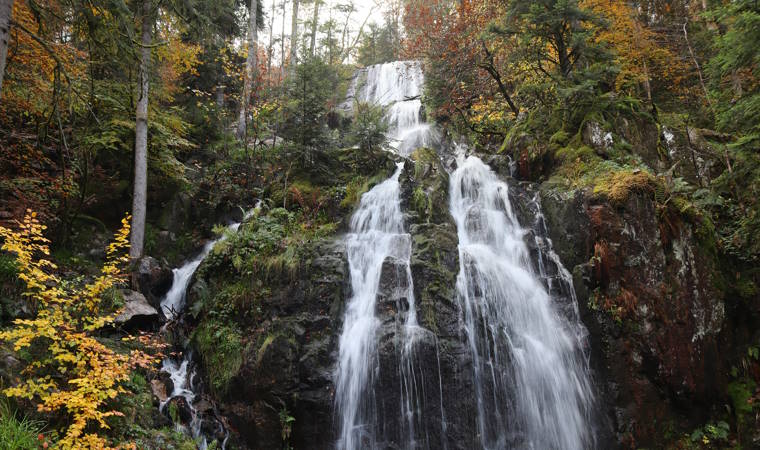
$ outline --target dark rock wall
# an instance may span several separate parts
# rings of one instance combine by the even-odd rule
[[[726,328],[725,303],[718,260],[709,242],[703,241],[697,225],[682,221],[675,223],[665,220],[658,212],[653,199],[645,195],[632,195],[624,205],[616,207],[583,191],[563,192],[545,189],[542,198],[550,232],[558,252],[573,273],[583,319],[591,334],[591,345],[602,390],[614,419],[618,442],[624,446],[654,446],[662,444],[667,429],[684,430],[705,420],[711,406],[725,389],[726,357],[720,353],[721,343],[731,331]]]

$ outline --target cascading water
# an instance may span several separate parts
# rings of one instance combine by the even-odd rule
[[[197,375],[192,358],[191,352],[185,351],[181,358],[177,359],[169,357],[163,361],[161,371],[168,374],[172,382],[173,390],[165,401],[161,403],[159,408],[161,412],[173,398],[183,398],[191,414],[191,419],[189,425],[190,434],[198,441],[199,448],[203,450],[207,448],[207,439],[203,434],[201,428],[202,423],[200,415],[195,407],[196,392],[197,386],[196,379]],[[175,319],[184,309],[187,291],[193,276],[203,261],[210,253],[216,244],[225,240],[228,236],[224,234],[218,238],[208,242],[197,256],[180,267],[173,270],[173,279],[172,286],[161,302],[161,308],[169,322]],[[254,209],[246,213],[243,220],[249,219],[260,207],[259,201]],[[228,232],[236,233],[242,223],[233,223],[228,228]],[[224,441],[221,449],[225,448]]]
[[[415,61],[397,61],[372,66],[358,73],[354,78],[348,94],[348,98],[344,107],[349,110],[352,108],[352,102],[356,100],[382,106],[387,108],[386,117],[390,128],[388,135],[395,152],[406,157],[414,150],[421,147],[433,147],[438,143],[439,137],[433,125],[424,121],[421,97],[424,80],[421,62]]]
[[[479,158],[462,156],[450,180],[450,209],[458,228],[460,268],[457,284],[463,325],[472,355],[480,445],[487,449],[515,448],[576,450],[593,448],[595,444],[589,421],[593,400],[587,359],[582,348],[584,333],[576,315],[565,314],[541,282],[545,272],[535,274],[524,238],[526,232],[520,225],[512,209],[508,187]],[[549,255],[540,255],[539,260]]]
[[[431,333],[418,325],[410,264],[411,238],[404,230],[401,207],[399,178],[405,163],[399,163],[395,172],[391,177],[362,196],[359,208],[352,217],[346,242],[352,294],[346,308],[335,377],[336,388],[335,405],[339,425],[337,448],[343,450],[386,448],[388,442],[405,449],[431,448],[429,435],[421,418],[425,388],[415,351],[418,338]],[[422,122],[422,106],[419,97],[423,79],[419,62],[397,62],[370,67],[367,71],[367,80],[358,97],[388,107],[387,119],[390,123],[395,152],[403,156],[435,135],[432,128]],[[398,358],[394,363],[398,370],[399,409],[391,414],[398,427],[393,433],[387,430],[394,427],[383,422],[379,410],[389,405],[379,405],[375,393],[377,379],[386,367],[380,368],[378,341],[383,323],[377,313],[382,277],[393,284],[388,295],[395,300],[397,313],[393,332]],[[445,420],[441,409],[441,426],[445,431]],[[393,273],[384,272],[384,267],[391,267]]]
[[[353,296],[348,303],[339,344],[339,356],[336,381],[336,405],[340,423],[338,449],[376,448],[378,438],[375,434],[378,428],[373,380],[378,370],[377,351],[377,332],[381,322],[376,314],[376,303],[383,264],[389,257],[406,262],[408,267],[410,248],[409,234],[403,234],[403,220],[400,208],[400,192],[399,177],[403,167],[401,162],[392,177],[374,188],[362,197],[360,207],[351,219],[351,231],[347,238],[347,250]],[[416,320],[411,313],[408,318],[416,325]]]

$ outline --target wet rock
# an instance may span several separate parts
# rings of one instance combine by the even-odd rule
[[[140,292],[129,290],[121,290],[125,304],[122,310],[114,320],[114,323],[125,328],[149,328],[158,324],[159,315],[158,311],[148,303],[147,299]]]
[[[730,332],[726,327],[726,315],[719,264],[708,235],[698,238],[696,232],[699,225],[677,217],[662,218],[652,198],[635,194],[621,207],[615,207],[582,191],[562,192],[543,190],[542,197],[549,230],[557,251],[573,273],[582,318],[589,331],[593,362],[599,379],[606,380],[601,387],[617,437],[618,444],[651,447],[664,445],[662,433],[655,424],[669,422],[686,433],[707,419],[704,415],[725,391],[727,366],[718,349]]]
[[[168,398],[167,392],[167,388],[165,384],[162,380],[158,379],[153,379],[155,380],[151,380],[151,391],[155,398],[161,403],[165,402]]]
[[[181,423],[186,424],[191,422],[193,418],[193,414],[191,406],[184,397],[178,396],[170,399],[167,408],[172,419],[176,423]]]
[[[148,300],[151,305],[157,309],[160,309],[160,301],[171,287],[173,279],[173,274],[171,270],[156,259],[149,256],[147,256],[140,259],[135,267],[134,276],[138,289]]]

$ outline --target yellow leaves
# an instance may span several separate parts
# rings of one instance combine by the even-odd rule
[[[112,321],[114,316],[101,312],[101,295],[122,279],[121,268],[128,259],[125,255],[128,243],[130,217],[126,216],[122,221],[122,226],[107,249],[107,260],[101,271],[101,275],[84,287],[67,287],[51,272],[56,266],[43,257],[49,255],[48,241],[42,236],[45,226],[40,224],[35,213],[28,211],[17,232],[0,226],[0,235],[4,240],[2,249],[16,255],[19,277],[26,285],[26,294],[36,315],[33,319],[16,320],[13,327],[0,333],[0,340],[13,343],[14,349],[34,348],[34,357],[28,357],[23,378],[17,386],[3,390],[5,396],[22,398],[35,401],[39,411],[67,415],[71,421],[57,447],[64,449],[109,449],[108,441],[94,433],[85,434],[84,429],[108,429],[107,417],[122,415],[117,411],[104,411],[105,404],[125,392],[121,384],[129,379],[133,367],[153,365],[157,360],[138,351],[125,355],[117,353],[97,340],[93,333]]]

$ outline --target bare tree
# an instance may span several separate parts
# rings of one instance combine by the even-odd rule
[[[135,165],[131,237],[130,242],[130,258],[140,258],[143,254],[145,228],[147,204],[147,154],[148,120],[149,76],[152,37],[151,0],[144,0],[141,9],[142,16],[139,75],[139,91],[136,109],[135,144]]]
[[[0,0],[0,92],[1,92],[4,73],[5,72],[8,44],[10,32],[10,24],[13,6],[13,0]]]
[[[246,136],[247,111],[258,67],[258,31],[257,20],[258,0],[250,0],[249,26],[248,29],[249,43],[246,64],[246,68],[243,95],[241,100],[240,111],[238,120],[237,137],[242,140]]]

